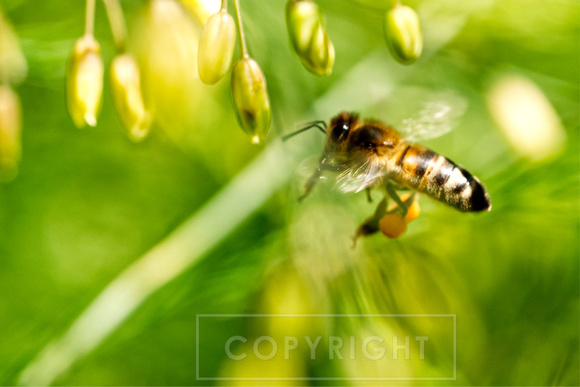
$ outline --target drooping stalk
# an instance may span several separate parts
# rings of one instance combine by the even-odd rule
[[[126,39],[127,33],[126,29],[126,25],[121,6],[118,0],[103,0],[111,28],[112,33],[115,44],[119,52],[123,52],[125,49]]]
[[[242,24],[239,4],[239,0],[233,0],[235,10],[236,14],[236,18],[239,32],[240,42],[240,46],[242,57],[249,57],[247,50]]]
[[[95,8],[96,2],[95,0],[87,0],[86,3],[85,26],[85,35],[93,35],[94,31]]]

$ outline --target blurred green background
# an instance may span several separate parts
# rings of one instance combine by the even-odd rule
[[[29,66],[28,78],[17,87],[23,110],[23,157],[16,180],[0,185],[0,385],[53,383],[57,385],[214,385],[212,381],[196,381],[196,315],[250,313],[453,314],[457,316],[457,381],[293,382],[285,385],[579,385],[579,189],[580,3],[572,0],[544,1],[531,0],[409,1],[421,17],[425,41],[423,57],[410,67],[397,64],[388,53],[382,30],[383,1],[318,1],[337,54],[333,74],[323,79],[307,73],[290,49],[284,22],[284,0],[241,0],[248,49],[266,73],[274,123],[264,146],[252,146],[235,121],[227,78],[214,87],[202,85],[196,76],[195,51],[200,28],[182,7],[180,17],[157,15],[155,7],[175,9],[171,1],[121,1],[128,23],[132,47],[144,67],[150,101],[155,103],[157,120],[150,137],[136,145],[121,130],[106,83],[103,108],[96,128],[77,130],[66,112],[64,93],[65,61],[84,28],[84,1],[1,0],[1,6],[17,32]],[[359,223],[375,210],[363,194],[345,195],[336,192],[323,181],[303,204],[296,201],[313,159],[321,153],[323,137],[314,130],[281,144],[279,137],[313,118],[327,120],[342,110],[354,110],[395,124],[439,91],[453,91],[468,106],[455,131],[424,143],[466,167],[486,184],[494,205],[490,214],[462,214],[422,196],[422,214],[399,240],[389,240],[379,235],[363,240],[352,250],[350,239]],[[536,160],[509,143],[490,108],[495,84],[514,75],[542,92],[560,121],[546,126],[548,135],[566,135],[563,149]],[[361,361],[347,364],[329,362],[312,367],[291,364],[290,375],[351,377],[384,375]],[[97,1],[96,29],[106,66],[115,53],[102,2]],[[223,375],[243,375],[215,348],[204,354],[212,370]],[[409,365],[416,374],[444,375],[448,368],[433,363]],[[360,331],[369,320],[335,321],[345,332]],[[412,333],[414,327],[392,326],[376,317],[369,322]],[[87,321],[73,325],[91,304],[97,312]],[[531,113],[546,106],[541,98],[527,107]],[[314,333],[318,327],[295,327],[300,334]],[[104,306],[92,302],[108,288]],[[229,323],[242,328],[247,321],[233,318]],[[227,327],[215,325],[216,338]],[[82,327],[75,336],[70,327]]]

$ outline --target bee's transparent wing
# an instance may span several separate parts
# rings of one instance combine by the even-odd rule
[[[336,187],[341,191],[346,193],[359,192],[373,185],[384,177],[386,170],[382,164],[374,162],[367,158],[363,158],[351,159],[346,162],[338,163],[330,157],[328,160],[327,164],[336,167],[338,173],[335,178]]]
[[[407,141],[413,142],[417,142],[438,137],[451,131],[458,125],[460,117],[463,115],[467,107],[466,100],[457,94],[452,92],[435,93],[422,103],[422,108],[416,113],[410,117],[402,120],[396,128],[404,136]]]

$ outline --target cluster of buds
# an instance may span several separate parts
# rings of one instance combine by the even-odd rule
[[[265,77],[259,65],[248,53],[243,32],[238,0],[234,0],[241,52],[241,56],[232,66],[236,41],[236,27],[234,19],[227,11],[227,0],[212,0],[180,0],[204,27],[198,46],[197,66],[200,80],[209,85],[217,84],[231,69],[231,87],[234,105],[240,126],[250,136],[252,143],[259,143],[268,133],[271,121],[271,108]],[[84,35],[76,41],[67,65],[67,108],[76,127],[96,126],[102,103],[104,68],[100,46],[93,33],[94,27],[95,0],[86,0],[86,27]],[[152,121],[152,115],[143,96],[140,70],[136,60],[125,48],[126,28],[119,0],[104,0],[111,27],[117,48],[117,56],[112,60],[110,72],[112,97],[122,126],[131,140],[140,141],[148,134]],[[20,157],[20,102],[10,86],[22,80],[26,74],[27,66],[11,26],[0,12],[0,131],[0,176],[14,174]],[[286,7],[286,23],[291,46],[306,69],[316,75],[326,75],[331,74],[335,58],[334,48],[325,27],[322,13],[314,0],[288,0]],[[396,0],[395,5],[385,13],[384,28],[389,48],[399,62],[407,64],[414,62],[420,56],[423,44],[419,20],[415,11]]]
[[[93,34],[95,0],[87,0],[87,27],[84,35],[77,40],[68,61],[66,77],[67,85],[67,106],[72,119],[75,125],[80,128],[86,125],[96,126],[98,117],[102,102],[104,68],[100,46]],[[140,73],[137,63],[133,56],[125,51],[125,29],[124,20],[118,0],[105,0],[105,4],[109,17],[118,53],[111,63],[111,87],[114,103],[123,128],[131,140],[140,141],[148,134],[151,123],[151,116],[145,104],[141,88]]]
[[[325,29],[322,15],[317,4],[312,0],[289,0],[286,7],[286,22],[291,45],[307,70],[317,75],[327,75],[331,73],[335,57],[334,47]],[[410,7],[401,5],[399,0],[396,0],[395,5],[384,14],[384,31],[388,46],[394,58],[402,64],[411,64],[419,58],[422,52],[423,42],[419,19],[415,11]]]
[[[249,55],[244,37],[238,0],[233,0],[236,15],[240,46],[240,57],[234,64],[234,54],[236,42],[236,20],[227,12],[228,0],[181,0],[181,2],[204,27],[199,40],[197,56],[197,70],[201,81],[208,85],[215,85],[231,70],[230,82],[234,106],[239,124],[248,135],[253,143],[259,143],[268,133],[271,122],[271,107],[265,77],[258,63]],[[69,61],[67,77],[68,108],[74,122],[78,127],[96,125],[102,99],[103,85],[103,64],[98,43],[93,36],[93,25],[95,0],[87,0],[87,26],[85,35],[78,40]],[[104,0],[119,54],[113,61],[111,67],[111,76],[113,99],[123,127],[131,139],[138,141],[147,135],[152,120],[142,95],[139,67],[133,56],[125,52],[125,25],[118,0]],[[291,46],[306,69],[319,76],[331,74],[336,53],[325,27],[322,13],[314,0],[288,0],[286,7],[286,23]],[[422,38],[417,14],[410,8],[397,3],[386,13],[384,26],[388,44],[395,58],[403,63],[411,63],[419,57],[422,49]]]
[[[271,110],[265,77],[258,63],[249,56],[243,32],[238,0],[234,0],[240,38],[241,57],[233,66],[231,76],[231,87],[235,109],[240,126],[250,136],[252,143],[258,144],[268,133],[271,121]],[[227,11],[227,0],[223,0],[220,10],[210,17],[205,25],[200,38],[198,49],[198,70],[201,81],[209,85],[213,85],[223,78],[231,67],[233,58],[236,38],[234,18]]]
[[[242,27],[238,0],[234,0],[238,26],[241,56],[233,66],[231,76],[231,87],[235,109],[240,126],[250,137],[253,143],[259,143],[268,133],[271,120],[271,111],[265,77],[258,63],[250,57],[247,50]],[[291,46],[307,70],[314,74],[321,76],[330,74],[334,65],[335,55],[334,47],[324,26],[323,16],[314,0],[289,0],[286,6],[286,23]],[[236,37],[235,21],[227,11],[227,0],[222,0],[221,8],[209,16],[206,11],[203,17],[197,16],[200,12],[193,12],[197,18],[207,19],[199,41],[197,61],[199,77],[205,84],[214,85],[224,77],[232,66]],[[416,13],[410,8],[402,5],[397,1],[394,7],[385,13],[384,27],[388,45],[395,59],[402,63],[409,64],[413,62],[420,56],[422,49],[422,38],[419,21]],[[195,10],[201,7],[193,0],[186,0],[184,4]]]
[[[324,27],[322,15],[316,3],[311,0],[289,0],[286,7],[286,22],[290,41],[295,52],[298,56],[306,69],[317,75],[327,75],[331,73],[335,57],[334,47]]]
[[[0,181],[10,181],[16,176],[19,162],[21,157],[21,111],[19,97],[11,86],[22,81],[27,74],[27,64],[19,44],[18,39],[11,25],[0,10]]]
[[[388,46],[394,58],[401,63],[406,64],[410,64],[416,61],[420,57],[423,46],[423,41],[419,19],[415,11],[408,6],[404,6],[397,2],[395,6],[386,12],[384,19],[384,30]]]

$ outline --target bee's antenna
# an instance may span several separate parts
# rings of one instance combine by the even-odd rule
[[[304,127],[294,132],[282,137],[282,141],[285,141],[294,136],[305,131],[310,129],[315,128],[319,129],[322,133],[326,134],[326,125],[325,121],[319,120],[318,121],[314,121],[306,123]]]

